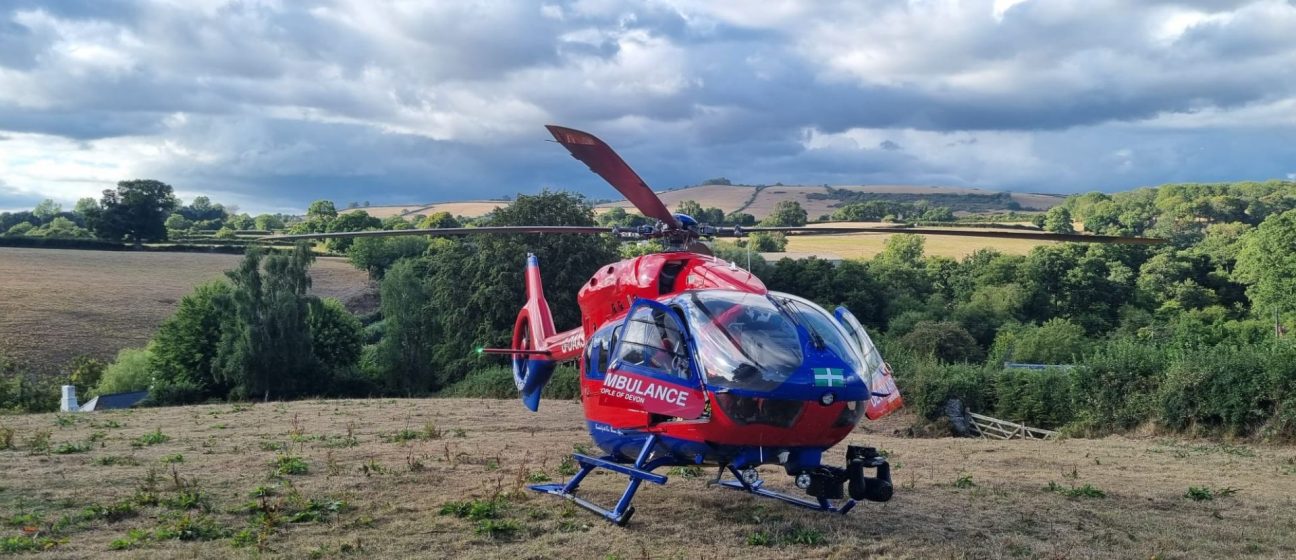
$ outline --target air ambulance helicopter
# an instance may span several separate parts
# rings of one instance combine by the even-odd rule
[[[559,144],[624,195],[641,213],[658,223],[630,229],[570,226],[521,226],[352,232],[282,236],[274,239],[422,235],[443,236],[505,234],[608,234],[627,239],[661,239],[666,250],[602,266],[578,291],[581,325],[558,332],[543,293],[539,261],[532,255],[525,262],[527,299],[516,319],[510,348],[483,351],[509,356],[523,405],[536,412],[542,392],[559,362],[579,361],[581,398],[586,424],[602,456],[572,455],[581,469],[564,483],[536,484],[531,490],[562,497],[623,527],[634,514],[633,499],[642,482],[664,485],[668,477],[655,471],[668,466],[716,465],[717,485],[817,511],[846,514],[861,500],[887,502],[893,495],[889,464],[873,447],[848,445],[841,467],[828,464],[824,454],[853,431],[862,416],[874,421],[903,406],[891,370],[859,321],[843,306],[831,312],[802,297],[768,290],[759,278],[734,263],[715,258],[701,239],[761,232],[809,235],[860,233],[909,233],[1153,245],[1163,240],[1146,238],[907,227],[786,227],[716,228],[670,210],[610,146],[589,133],[553,125],[546,127]],[[581,498],[580,485],[595,468],[617,473],[629,479],[621,498],[609,508]],[[780,465],[806,497],[796,496],[765,487],[757,466]]]

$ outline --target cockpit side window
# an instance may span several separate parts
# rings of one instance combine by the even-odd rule
[[[620,337],[620,342],[616,347],[617,359],[623,363],[635,365],[686,379],[690,378],[688,350],[679,327],[679,321],[661,310],[648,307],[641,307],[633,311]]]

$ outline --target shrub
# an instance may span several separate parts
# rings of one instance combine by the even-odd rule
[[[982,352],[974,338],[959,324],[949,321],[922,321],[917,323],[909,333],[900,338],[899,343],[916,353],[933,357],[944,362],[971,362],[981,360]]]
[[[1156,394],[1168,361],[1168,353],[1165,348],[1129,337],[1119,337],[1098,347],[1084,365],[1072,371],[1076,397],[1079,427],[1098,432],[1111,432],[1132,428],[1152,418],[1156,407]]]
[[[1002,330],[995,340],[995,354],[1001,355],[1005,361],[1042,364],[1073,364],[1092,347],[1092,343],[1086,336],[1083,328],[1067,319],[1061,318],[1054,318],[1042,324]]]
[[[1290,347],[1266,344],[1255,346],[1223,346],[1190,350],[1175,355],[1158,393],[1159,414],[1162,424],[1177,430],[1193,428],[1226,431],[1234,435],[1251,435],[1264,425],[1277,417],[1281,409],[1296,398],[1289,385],[1296,354]]]
[[[450,385],[438,393],[439,396],[465,398],[518,398],[518,393],[511,368],[505,367],[496,367],[479,370],[471,373],[463,379]],[[560,366],[556,368],[550,380],[544,389],[542,394],[545,398],[571,400],[579,398],[579,373],[576,368]]]
[[[970,410],[981,411],[992,409],[994,394],[989,373],[983,368],[966,364],[940,364],[929,360],[914,362],[908,365],[908,371],[898,371],[895,377],[906,402],[926,418],[933,420],[943,415],[943,404],[951,398],[959,398]]]
[[[994,383],[995,411],[997,416],[1034,426],[1052,429],[1071,422],[1074,418],[1072,377],[1070,371],[1054,368],[1044,370],[1012,369],[1003,371],[997,375]]]
[[[99,395],[134,391],[147,390],[152,382],[151,351],[147,348],[124,348],[118,352],[116,359],[103,373],[103,377],[94,390],[94,394]]]

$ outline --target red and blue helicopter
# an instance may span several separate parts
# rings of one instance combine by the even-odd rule
[[[610,146],[587,132],[556,126],[547,127],[558,143],[624,195],[654,225],[628,229],[572,226],[522,226],[354,232],[292,236],[316,238],[400,235],[539,234],[609,234],[627,239],[662,239],[666,250],[609,264],[596,271],[578,293],[582,324],[560,333],[556,328],[543,292],[539,260],[529,255],[526,265],[527,300],[516,318],[511,347],[483,351],[509,356],[523,404],[534,412],[558,362],[579,361],[581,398],[586,424],[602,456],[573,454],[581,469],[565,483],[532,485],[531,490],[562,497],[621,526],[634,515],[633,498],[643,482],[666,484],[667,476],[654,472],[666,466],[717,465],[717,485],[813,510],[846,514],[861,500],[887,502],[893,495],[889,464],[874,447],[848,446],[841,467],[826,463],[825,452],[843,440],[863,417],[876,421],[904,405],[889,368],[860,322],[843,306],[830,312],[808,299],[769,290],[756,276],[734,263],[715,258],[701,239],[761,232],[809,235],[861,233],[908,233],[1139,244],[1159,243],[1157,239],[1011,231],[980,231],[908,227],[787,227],[717,228],[671,211]],[[628,477],[623,495],[609,508],[581,498],[580,483],[597,468]],[[781,466],[806,497],[766,488],[756,467],[769,464]]]

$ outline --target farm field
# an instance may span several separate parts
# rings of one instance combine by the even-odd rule
[[[0,248],[0,339],[0,349],[27,362],[37,371],[51,373],[78,355],[89,355],[108,360],[121,348],[145,344],[174,309],[178,301],[200,283],[222,278],[224,271],[235,268],[242,256],[226,254],[100,251]],[[319,258],[312,267],[313,289],[316,294],[339,299],[354,306],[367,298],[372,291],[366,274],[339,258]]]
[[[593,558],[1286,558],[1296,552],[1296,448],[1153,438],[1071,439],[1051,442],[903,438],[904,417],[858,428],[847,443],[876,445],[890,455],[897,487],[895,499],[885,504],[862,503],[848,516],[813,513],[724,489],[707,487],[705,477],[674,470],[666,486],[644,485],[635,502],[638,512],[628,528],[618,528],[561,500],[524,490],[528,480],[563,480],[563,459],[576,446],[590,444],[576,402],[546,401],[535,415],[513,401],[427,399],[419,400],[337,400],[245,405],[226,404],[68,415],[43,414],[0,418],[14,433],[15,449],[0,451],[0,529],[6,539],[27,530],[54,539],[53,548],[30,557],[163,558],[296,557]],[[596,502],[613,500],[625,479],[596,473],[582,487]],[[763,468],[768,484],[789,489],[789,480],[778,468]],[[471,519],[455,517],[453,504],[479,499]],[[45,432],[53,453],[32,452]],[[70,521],[48,532],[63,515]],[[1193,486],[1200,501],[1186,497]]]
[[[894,234],[848,234],[850,235],[789,236],[786,251],[796,253],[830,254],[846,258],[870,258],[880,253],[884,249],[886,241]],[[931,235],[922,235],[925,239],[925,254],[931,256],[941,256],[960,259],[980,249],[990,248],[1006,254],[1025,255],[1036,246],[1058,243],[1053,241],[1022,239],[1000,239]],[[841,222],[832,224],[823,224],[823,227],[837,227],[856,226],[862,227],[883,226],[891,224],[857,222]],[[808,227],[816,227],[815,223]]]

